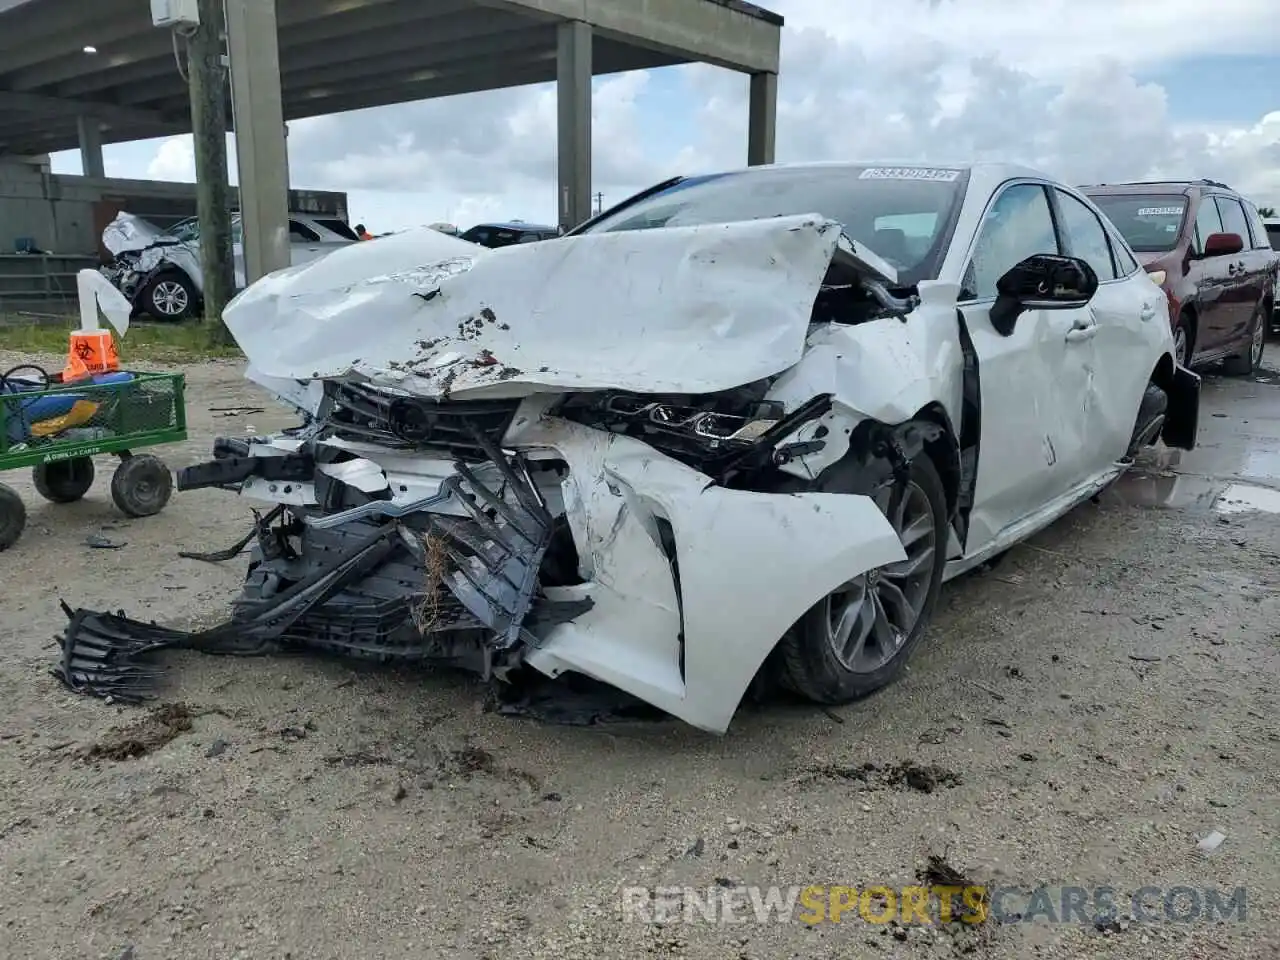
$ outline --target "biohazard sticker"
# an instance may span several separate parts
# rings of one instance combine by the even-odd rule
[[[900,167],[886,168],[877,167],[864,169],[859,175],[859,179],[902,180],[938,182],[953,182],[960,176],[960,170],[950,169],[914,167]]]

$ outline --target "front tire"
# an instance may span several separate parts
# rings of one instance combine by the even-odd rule
[[[167,466],[157,457],[145,454],[128,456],[121,460],[111,479],[111,495],[116,506],[127,516],[133,518],[145,518],[159,513],[169,501],[173,486],[172,475]]]
[[[1244,352],[1238,355],[1226,358],[1223,363],[1223,370],[1228,376],[1239,377],[1251,376],[1260,367],[1266,339],[1266,319],[1263,305],[1259,304],[1256,308],[1251,326],[1249,343]]]
[[[908,559],[859,575],[816,604],[782,640],[780,646],[787,686],[810,700],[829,705],[844,704],[867,695],[889,684],[898,676],[924,632],[936,602],[946,561],[947,531],[946,495],[938,470],[923,452],[913,460],[903,495],[894,516],[889,516],[892,480],[873,495],[903,540]]]
[[[184,274],[175,270],[166,270],[155,277],[149,282],[140,299],[146,312],[157,320],[168,321],[180,321],[194,314],[199,295],[190,279]]]
[[[1141,400],[1129,446],[1126,455],[1126,460],[1132,460],[1142,448],[1153,445],[1160,436],[1167,413],[1168,397],[1165,391],[1155,383],[1149,383]]]

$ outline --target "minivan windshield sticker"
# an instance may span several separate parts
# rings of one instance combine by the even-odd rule
[[[947,169],[907,167],[887,168],[874,167],[864,169],[859,175],[859,179],[906,180],[912,180],[946,182],[953,182],[961,175],[959,170]]]
[[[1184,210],[1181,206],[1175,206],[1171,207],[1155,207],[1141,208],[1137,210],[1137,216],[1180,216]]]

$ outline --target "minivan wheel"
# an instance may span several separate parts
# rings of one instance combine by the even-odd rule
[[[1247,347],[1241,354],[1226,358],[1223,364],[1224,373],[1230,376],[1251,376],[1261,363],[1266,337],[1266,326],[1263,306],[1260,304],[1255,310],[1250,329],[1250,338]]]
[[[932,461],[923,454],[913,460],[900,503],[890,516],[891,485],[884,485],[873,497],[902,540],[908,558],[859,575],[841,586],[812,607],[780,643],[786,685],[809,700],[825,704],[844,704],[888,685],[900,673],[929,622],[940,589],[945,561],[947,517],[945,489]]]
[[[1189,337],[1186,322],[1184,317],[1180,317],[1173,331],[1174,347],[1174,358],[1177,365],[1188,368],[1190,359],[1189,352]]]

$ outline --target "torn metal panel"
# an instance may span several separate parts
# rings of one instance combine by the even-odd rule
[[[478,394],[519,396],[538,391],[615,389],[656,393],[711,393],[773,375],[800,360],[814,300],[829,269],[841,227],[814,214],[753,222],[589,235],[485,251],[426,228],[335,251],[320,265],[302,265],[261,280],[239,295],[225,310],[225,321],[261,376],[295,380],[354,377],[438,400]],[[661,278],[660,282],[637,284],[636,276]]]
[[[867,570],[904,559],[905,553],[892,527],[870,497],[807,493],[785,496],[709,486],[706,476],[631,438],[610,435],[576,425],[548,421],[525,438],[554,447],[570,466],[565,495],[568,516],[589,583],[553,591],[558,598],[591,597],[594,607],[572,621],[552,628],[524,661],[550,676],[571,669],[619,687],[702,729],[723,733],[761,663],[792,624],[825,594]],[[669,524],[679,571],[679,592],[657,528],[659,519]]]
[[[135,215],[122,211],[103,229],[102,241],[107,250],[116,255],[127,252],[139,252],[159,242],[166,241],[177,242],[177,239],[149,221]]]

